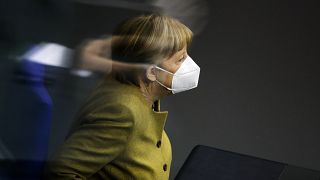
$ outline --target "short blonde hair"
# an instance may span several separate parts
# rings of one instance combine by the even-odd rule
[[[112,59],[119,61],[130,63],[138,63],[157,64],[162,60],[170,57],[177,52],[185,47],[189,47],[191,43],[193,35],[192,31],[178,20],[168,16],[156,14],[149,15],[143,15],[127,19],[118,26],[113,33],[112,37],[113,37],[111,48]],[[130,82],[132,83],[138,85],[134,82]]]

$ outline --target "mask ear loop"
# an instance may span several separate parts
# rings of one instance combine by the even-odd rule
[[[173,75],[175,74],[173,73],[159,67],[155,65],[154,67],[161,70]]]
[[[168,87],[164,85],[164,84],[157,80],[157,78],[154,80],[157,82],[162,86],[171,91],[175,90],[173,89]],[[158,69],[166,72],[170,74],[174,75],[174,73],[170,72],[155,65],[154,67]]]

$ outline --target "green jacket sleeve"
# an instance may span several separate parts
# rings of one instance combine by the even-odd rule
[[[45,177],[48,179],[85,179],[98,171],[104,166],[114,159],[125,150],[127,143],[132,131],[133,125],[133,121],[131,113],[129,109],[122,105],[116,105],[105,107],[92,111],[81,118],[82,122],[75,129],[66,140],[56,155],[52,162],[47,165],[45,172]]]

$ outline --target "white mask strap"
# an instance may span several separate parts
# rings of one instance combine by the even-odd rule
[[[159,83],[160,85],[169,90],[172,91],[173,89],[166,86],[156,79],[155,81]]]
[[[173,73],[168,71],[157,66],[153,66],[156,68],[160,70],[164,71],[173,75],[175,74]]]
[[[172,91],[173,89],[166,86],[162,83],[156,79],[155,81],[159,83],[160,85],[169,90]],[[153,66],[156,68],[160,70],[164,71],[173,75],[175,74],[173,73],[168,71],[157,66]]]

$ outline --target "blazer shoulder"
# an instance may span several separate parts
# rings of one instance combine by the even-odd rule
[[[140,111],[136,108],[143,106],[142,95],[138,87],[134,87],[131,85],[125,85],[114,83],[102,83],[95,88],[87,98],[82,106],[79,111],[79,115],[82,116],[90,114],[98,113],[110,116],[119,115],[131,115],[137,111]]]

